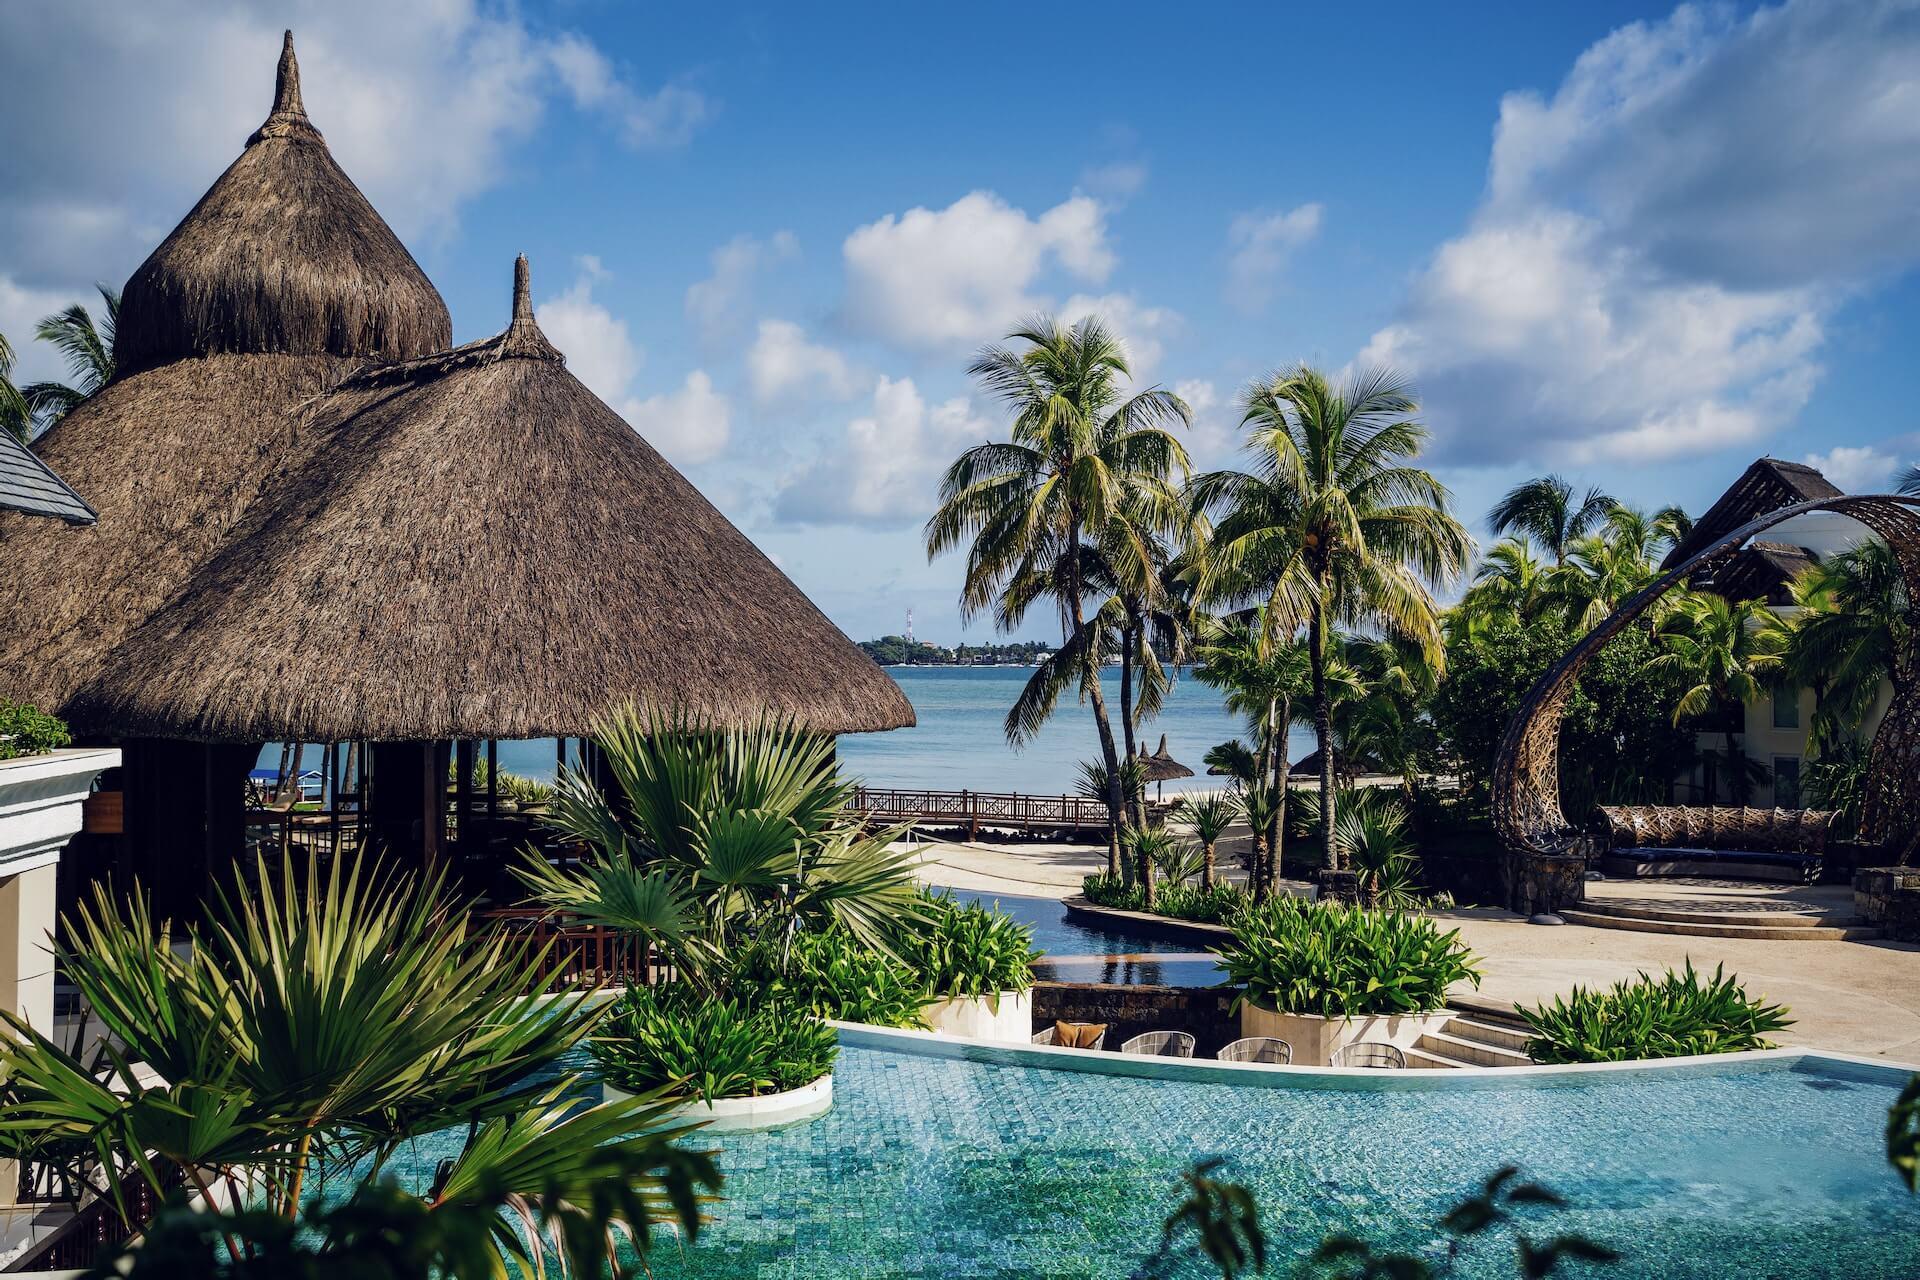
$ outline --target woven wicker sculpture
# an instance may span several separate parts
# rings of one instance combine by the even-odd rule
[[[1606,642],[1636,620],[1659,597],[1709,563],[1732,554],[1759,533],[1807,512],[1832,511],[1856,520],[1884,541],[1895,555],[1907,587],[1908,649],[1898,657],[1894,696],[1871,744],[1859,840],[1880,846],[1888,859],[1906,863],[1920,844],[1920,498],[1881,495],[1832,497],[1783,507],[1752,520],[1668,569],[1582,638],[1534,684],[1504,733],[1497,756],[1492,789],[1493,818],[1509,854],[1565,855],[1581,847],[1581,834],[1568,823],[1560,807],[1557,768],[1558,737],[1563,712],[1583,666]],[[1809,823],[1796,817],[1792,825],[1802,831]],[[1711,826],[1711,813],[1700,820]]]

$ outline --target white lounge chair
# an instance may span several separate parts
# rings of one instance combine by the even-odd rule
[[[1184,1058],[1192,1058],[1195,1044],[1194,1035],[1178,1031],[1151,1031],[1134,1037],[1124,1042],[1120,1049],[1120,1053],[1142,1056],[1166,1056]]]
[[[1338,1067],[1353,1067],[1383,1069],[1403,1069],[1407,1066],[1402,1049],[1390,1044],[1371,1042],[1357,1042],[1344,1046],[1335,1052],[1331,1065]]]
[[[1290,1044],[1283,1039],[1269,1036],[1254,1036],[1235,1040],[1216,1052],[1216,1059],[1226,1061],[1286,1065],[1291,1065],[1292,1052]]]

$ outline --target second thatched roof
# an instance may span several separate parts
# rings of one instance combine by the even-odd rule
[[[352,377],[309,408],[310,429],[328,443],[276,481],[184,595],[135,632],[77,700],[85,715],[135,733],[218,741],[515,738],[582,734],[608,705],[624,700],[713,723],[750,723],[772,713],[824,734],[888,729],[915,723],[905,695],[744,536],[638,434],[572,376],[532,319],[524,259],[516,265],[514,321],[499,337]]]

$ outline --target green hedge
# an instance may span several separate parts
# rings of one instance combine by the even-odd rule
[[[629,988],[589,1046],[602,1079],[633,1094],[667,1086],[705,1101],[787,1091],[810,1083],[830,1071],[838,1051],[835,1033],[819,1019],[788,1004],[769,1000],[757,1004],[697,992],[681,984],[654,988]]]
[[[66,746],[72,741],[67,726],[58,718],[41,712],[32,706],[0,700],[0,760],[37,755]]]
[[[1711,979],[1703,979],[1688,961],[1682,971],[1670,971],[1658,980],[1644,973],[1606,989],[1575,987],[1571,993],[1530,1009],[1517,1009],[1534,1034],[1529,1041],[1529,1054],[1542,1063],[1581,1063],[1678,1057],[1771,1048],[1767,1034],[1792,1025],[1785,1008],[1749,997],[1737,979],[1727,977],[1719,966]]]
[[[1426,917],[1279,897],[1244,910],[1231,922],[1233,941],[1220,952],[1231,981],[1246,988],[1238,999],[1269,1003],[1282,1012],[1336,1017],[1427,1012],[1443,1007],[1449,986],[1464,980],[1479,985],[1478,960],[1459,938],[1458,930],[1443,931]]]

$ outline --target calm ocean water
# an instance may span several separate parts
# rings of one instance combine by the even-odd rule
[[[1090,708],[1070,698],[1064,700],[1038,736],[1018,751],[1008,746],[1001,727],[1006,713],[1032,672],[1028,667],[950,668],[888,667],[917,711],[918,726],[886,733],[843,736],[839,741],[840,758],[847,772],[875,786],[1058,794],[1074,790],[1080,761],[1098,758],[1098,742]],[[1142,727],[1145,748],[1153,750],[1164,732],[1171,754],[1199,775],[1176,785],[1192,788],[1218,783],[1206,777],[1202,759],[1208,748],[1245,732],[1239,720],[1225,711],[1218,693],[1188,676],[1179,678],[1159,717]],[[500,743],[502,770],[548,780],[555,772],[555,744],[549,739]],[[1312,749],[1311,733],[1297,728],[1292,735],[1292,759]],[[1106,683],[1110,713],[1118,717],[1118,672],[1109,671]],[[271,771],[279,765],[279,745],[271,743],[262,753],[258,767]],[[304,768],[318,770],[321,752],[316,746],[307,751]]]

